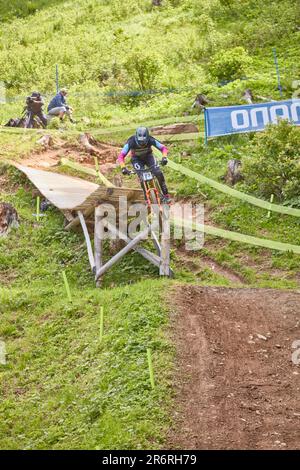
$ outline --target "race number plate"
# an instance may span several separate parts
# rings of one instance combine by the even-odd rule
[[[143,175],[143,180],[145,181],[149,181],[153,179],[153,177],[151,172],[144,172]]]

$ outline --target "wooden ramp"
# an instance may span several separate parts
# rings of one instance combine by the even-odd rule
[[[99,187],[99,185],[81,179],[50,172],[27,167],[20,165],[16,165],[17,168],[24,173],[45,198],[49,200],[54,206],[63,211],[68,210],[72,211],[77,207],[82,205]]]
[[[138,189],[113,187],[107,188],[91,182],[81,179],[47,171],[40,170],[16,164],[15,166],[26,175],[43,196],[47,199],[56,207],[62,211],[85,211],[96,206],[100,202],[109,202],[116,203],[120,196],[125,196],[129,202],[144,202],[142,190]]]
[[[134,239],[130,239],[127,234],[120,231],[118,225],[108,227],[104,220],[102,212],[109,205],[113,205],[118,216],[125,209],[120,207],[120,200],[122,196],[126,202],[125,212],[128,221],[129,210],[133,203],[145,203],[143,191],[138,189],[110,186],[101,186],[79,178],[72,177],[15,164],[18,169],[25,174],[43,196],[64,213],[68,223],[65,228],[68,230],[80,224],[84,233],[90,266],[98,286],[100,283],[100,279],[106,271],[121,259],[129,251],[134,250],[141,254],[145,259],[159,268],[160,275],[167,276],[173,275],[170,266],[169,226],[168,216],[166,234],[162,235],[161,245],[154,236],[153,241],[157,255],[139,246],[144,239],[146,235],[154,234],[150,223],[146,220],[146,228],[138,235]],[[126,244],[120,251],[107,262],[103,263],[103,236],[105,229],[109,229],[115,236],[115,240],[121,241]],[[93,249],[88,228],[89,219],[93,215],[95,241]]]

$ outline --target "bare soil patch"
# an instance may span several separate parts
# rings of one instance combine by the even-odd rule
[[[237,289],[191,286],[179,286],[172,294],[171,304],[177,313],[174,322],[174,336],[178,353],[178,371],[176,379],[177,403],[175,414],[175,426],[170,433],[167,448],[194,449],[300,449],[299,427],[300,423],[300,366],[292,362],[292,343],[296,340],[300,340],[300,292],[265,289]]]
[[[60,140],[59,141],[54,139],[53,144],[49,146],[45,146],[41,145],[36,151],[32,153],[21,161],[21,164],[25,166],[42,169],[50,169],[58,165],[59,165],[61,158],[67,158],[77,162],[94,168],[95,164],[94,159],[95,155],[98,159],[101,172],[106,173],[110,171],[116,167],[116,162],[120,149],[112,145],[100,142],[93,139],[93,146],[94,152],[88,151],[84,145],[80,141],[73,143],[64,142]]]

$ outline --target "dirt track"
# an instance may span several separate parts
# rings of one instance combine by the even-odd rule
[[[35,168],[44,169],[50,169],[58,165],[62,157],[69,158],[77,162],[94,168],[95,164],[93,155],[88,152],[80,142],[76,142],[72,144],[55,139],[51,145],[45,147],[45,146],[40,145],[38,149],[22,159],[22,165]],[[104,173],[116,167],[116,161],[120,148],[105,143],[94,141],[95,143],[94,147],[99,162],[100,170]]]
[[[176,427],[170,432],[168,448],[196,449],[300,449],[300,366],[292,363],[292,342],[300,339],[300,293],[273,290],[251,289],[233,289],[193,286],[184,286],[176,289],[171,301],[176,313],[174,328],[174,336],[178,351],[178,371],[176,380],[177,402],[175,413]]]

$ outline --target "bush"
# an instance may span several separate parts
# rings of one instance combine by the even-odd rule
[[[300,129],[286,121],[280,121],[278,125],[270,125],[265,132],[257,134],[246,148],[246,158],[243,162],[243,174],[245,178],[245,183],[248,189],[267,199],[269,199],[273,193],[276,199],[287,204],[300,206]]]
[[[146,53],[141,49],[134,52],[128,57],[125,67],[130,77],[135,85],[142,91],[151,90],[154,86],[160,69],[159,65],[159,61],[152,52],[150,53]]]
[[[241,78],[243,78],[252,62],[251,58],[243,47],[236,47],[228,50],[223,50],[216,54],[213,58],[209,66],[209,71],[212,76],[220,81],[224,81],[235,80]]]

